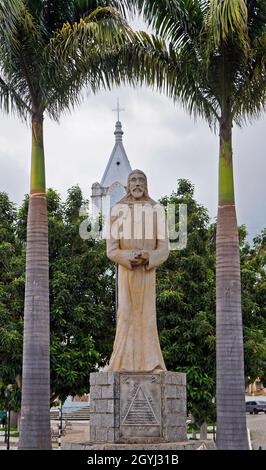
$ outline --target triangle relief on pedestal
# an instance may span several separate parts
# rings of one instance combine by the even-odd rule
[[[146,425],[144,424],[151,425],[160,425],[160,424],[154,412],[150,401],[147,397],[141,386],[139,386],[135,394],[126,414],[123,420],[122,425]]]

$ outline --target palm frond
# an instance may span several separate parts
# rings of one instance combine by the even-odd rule
[[[95,94],[102,89],[110,89],[112,85],[119,83],[119,79],[112,71],[111,63],[108,63],[108,58],[106,54],[104,56],[104,61],[97,53],[89,56],[86,62],[83,60],[79,62],[72,63],[71,67],[67,67],[67,72],[63,71],[61,77],[59,73],[57,76],[58,82],[56,86],[51,86],[43,102],[43,109],[47,111],[50,117],[55,120],[59,120],[61,114],[71,110],[82,101],[83,97],[82,91],[86,88],[87,93],[91,93]],[[114,60],[114,55],[110,59]]]
[[[251,43],[259,37],[265,34],[266,30],[266,0],[247,0],[248,18],[248,32]]]
[[[127,36],[129,38],[132,33],[131,29],[123,17],[116,10],[111,7],[98,7],[95,11],[91,12],[88,16],[73,24],[67,23],[59,30],[55,34],[48,45],[46,49],[48,56],[54,55],[58,67],[61,60],[63,65],[67,57],[72,59],[82,53],[89,52],[89,48],[113,47],[119,47],[124,41]]]
[[[210,3],[207,15],[205,21],[205,27],[208,33],[211,50],[219,48],[222,44],[227,42],[232,35],[237,38],[244,49],[248,49],[249,44],[248,39],[248,29],[247,25],[248,13],[246,2],[246,0],[210,0]]]
[[[122,1],[131,13],[139,12],[143,17],[149,26],[153,28],[157,34],[176,45],[183,41],[190,41],[190,43],[196,45],[195,41],[198,34],[198,30],[202,28],[202,24],[206,7],[208,2],[207,0],[126,0]]]
[[[248,121],[258,118],[266,108],[266,32],[263,37],[258,39],[254,42],[253,53],[252,57],[242,73],[239,71],[238,80],[235,80],[235,86],[234,103],[232,111],[232,114],[239,125]]]
[[[8,24],[12,24],[13,20],[17,15],[20,10],[22,2],[22,0],[0,0],[0,20],[1,22],[3,18],[4,19],[10,23]]]
[[[50,40],[49,35],[54,24],[47,23],[46,12],[47,6],[58,6],[58,2],[50,0],[41,1],[37,0],[18,0],[20,5],[14,16],[14,27],[12,31],[3,20],[0,25],[0,66],[2,74],[1,90],[2,94],[2,109],[8,112],[14,107],[20,111],[37,112],[43,113],[46,109],[51,118],[58,119],[61,112],[69,109],[80,101],[80,92],[85,85],[91,92],[95,93],[101,89],[110,88],[113,84],[120,83],[119,75],[114,72],[117,61],[117,55],[120,47],[130,38],[132,31],[121,14],[112,7],[98,7],[78,22],[61,24],[61,29],[55,32]],[[57,16],[57,20],[61,19],[62,1]],[[87,6],[97,3],[104,4],[109,2],[88,2]],[[68,3],[76,4],[74,0]]]
[[[31,108],[27,104],[21,97],[12,87],[12,86],[4,81],[0,75],[0,107],[4,112],[9,113],[15,112],[22,118],[26,120],[27,118],[27,113],[31,112]]]
[[[17,39],[16,35],[17,29],[17,21],[21,12],[23,8],[23,0],[14,1],[16,0],[11,0],[11,3],[7,0],[0,0],[0,36],[1,40],[0,45],[1,46],[6,42],[11,45],[14,49],[17,45]]]
[[[188,45],[180,50],[176,49],[172,44],[164,40],[153,35],[149,35],[145,32],[138,32],[130,44],[125,45],[124,49],[121,53],[120,62],[120,67],[124,63],[125,70],[127,74],[127,80],[129,84],[143,83],[165,94],[176,102],[181,104],[191,114],[196,118],[200,116],[205,118],[212,126],[219,118],[218,112],[219,104],[208,87],[205,83],[201,74],[196,70],[194,53]]]
[[[46,92],[45,65],[42,58],[46,37],[46,31],[43,23],[33,16],[34,11],[33,4],[37,7],[38,2],[31,2],[32,13],[27,7],[27,1],[20,2],[20,7],[14,20],[15,29],[8,28],[4,28],[5,24],[0,23],[0,61],[2,72],[2,78],[27,106],[28,111],[38,109],[40,103]],[[11,101],[15,105],[16,101]]]
[[[119,0],[74,0],[73,2],[75,6],[76,10],[76,14],[78,18],[83,17],[88,15],[88,13],[94,10],[99,7],[103,7],[110,6],[117,10],[120,14],[126,17],[127,7],[126,2]]]
[[[133,32],[122,15],[111,7],[98,7],[87,16],[74,24],[66,23],[51,39],[43,53],[44,60],[48,74],[46,78],[48,91],[43,101],[43,106],[54,119],[58,119],[60,112],[68,110],[81,101],[80,91],[84,88],[93,93],[97,93],[100,89],[110,88],[114,85],[121,84],[121,77],[116,71],[118,60],[119,51],[122,45],[131,40]]]
[[[14,16],[13,27],[4,31],[4,22],[0,23],[0,63],[2,80],[3,106],[7,109],[24,104],[28,110],[37,109],[43,113],[46,109],[51,118],[58,119],[61,112],[68,111],[82,99],[81,91],[85,89],[89,92],[96,93],[101,89],[109,89],[122,83],[134,86],[144,83],[165,94],[178,102],[195,117],[201,116],[207,120],[210,126],[214,126],[221,118],[223,107],[227,106],[236,122],[257,115],[265,103],[265,26],[264,17],[266,0],[232,0],[230,6],[228,1],[206,0],[126,0],[118,2],[95,0],[74,0],[69,3],[85,15],[76,22],[69,20],[54,32],[56,23],[47,19],[44,4],[57,9],[57,20],[71,17],[73,10],[64,13],[62,1],[48,0],[20,0],[20,15]],[[126,12],[127,8],[133,11],[142,10],[145,18],[162,36],[158,37],[143,32],[133,33],[121,11]],[[114,9],[115,3],[120,3],[120,13]],[[248,49],[243,46],[243,38],[248,41]],[[16,96],[21,98],[22,103],[15,103]],[[40,14],[38,9],[42,3],[43,8]]]

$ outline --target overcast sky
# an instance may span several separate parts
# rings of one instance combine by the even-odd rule
[[[179,107],[163,96],[146,88],[136,89],[125,87],[89,97],[72,114],[62,117],[59,125],[45,118],[45,140],[47,187],[53,187],[65,198],[67,189],[76,184],[80,185],[86,198],[90,196],[92,183],[101,180],[114,144],[114,129],[117,115],[111,110],[116,107],[116,100],[119,95],[121,107],[126,109],[121,115],[124,134],[124,145],[132,167],[141,169],[147,174],[150,196],[156,199],[169,194],[176,188],[176,181],[180,178],[188,178],[195,186],[195,194],[198,201],[208,208],[212,219],[216,215],[217,201],[219,137],[211,132],[207,124],[202,121],[195,122]],[[266,226],[266,212],[265,208],[266,194],[266,161],[265,157],[266,119],[265,114],[259,121],[240,130],[235,128],[233,137],[236,198],[238,222],[247,225],[250,238]],[[25,194],[29,191],[31,138],[30,128],[15,118],[0,115],[0,191],[6,191],[14,202],[20,204]],[[138,20],[133,25],[142,28],[143,23]]]
[[[114,132],[116,113],[112,112],[118,95],[122,107],[127,110],[120,114],[124,132],[124,143],[132,168],[140,168],[147,174],[150,194],[157,199],[175,189],[177,178],[188,178],[195,186],[196,199],[208,208],[212,217],[215,217],[217,205],[218,151],[219,140],[202,120],[196,123],[183,111],[166,98],[148,89],[121,88],[90,97],[70,115],[64,116],[59,125],[46,118],[45,123],[45,139],[47,186],[55,188],[65,197],[68,188],[76,184],[80,185],[86,197],[90,197],[90,189],[93,182],[100,181],[114,145]],[[266,121],[265,116],[251,126],[234,130],[234,155],[236,198],[239,222],[247,225],[251,237],[266,226],[266,213],[265,209],[266,191],[265,178],[266,174],[265,147]],[[31,140],[30,129],[15,118],[0,116],[0,190],[8,192],[14,202],[21,203],[23,197],[29,190],[30,161],[30,146]]]

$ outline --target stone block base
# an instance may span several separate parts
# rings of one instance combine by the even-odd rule
[[[102,372],[90,374],[90,443],[152,444],[182,441],[187,441],[186,426],[186,375],[182,373],[166,372],[157,373],[143,372]]]

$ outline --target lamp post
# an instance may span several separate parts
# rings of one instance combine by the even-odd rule
[[[213,441],[216,442],[216,424],[214,421],[213,426]],[[212,398],[212,403],[215,404],[215,397]]]
[[[4,426],[4,442],[6,445],[7,441],[7,430],[8,426],[7,425],[8,419],[8,415],[7,410],[5,410],[4,421],[3,420]]]
[[[5,436],[5,443],[7,444],[6,449],[6,450],[10,450],[10,409],[10,401],[12,389],[12,384],[9,384],[6,388],[4,393],[7,400],[7,422]]]
[[[61,400],[60,399],[60,403],[58,411],[59,412],[58,419],[58,449],[61,450],[61,449],[62,441],[61,443],[62,435],[62,421],[63,405]]]

